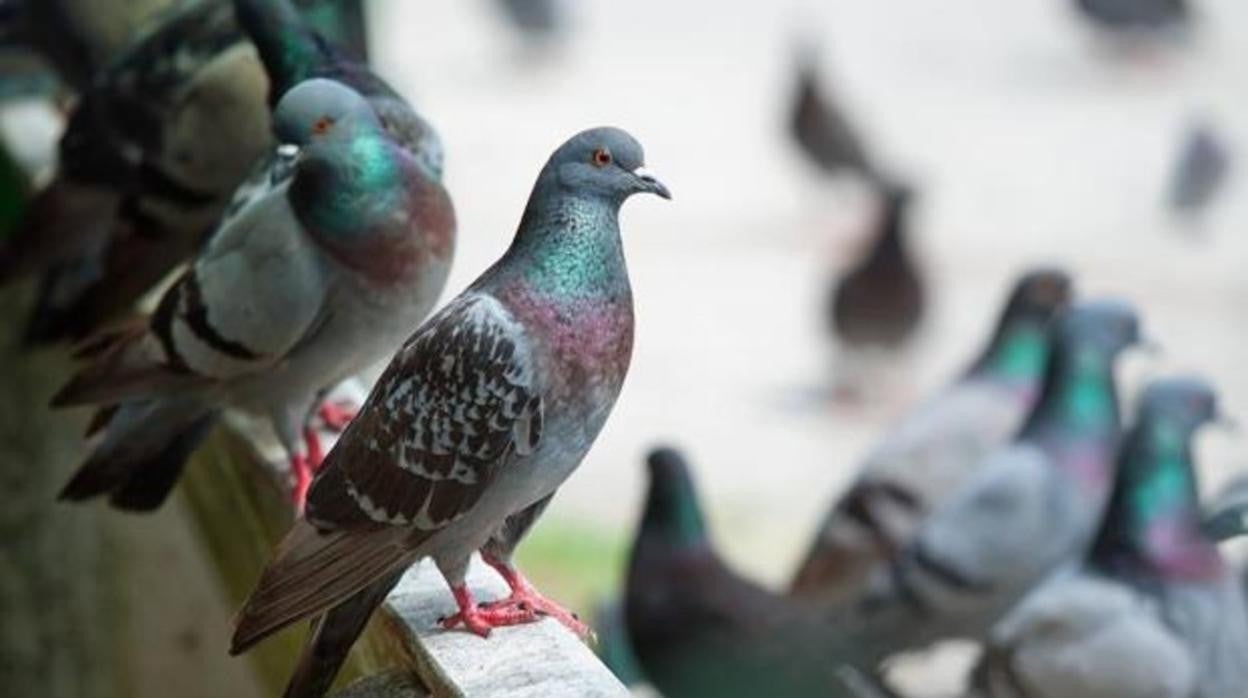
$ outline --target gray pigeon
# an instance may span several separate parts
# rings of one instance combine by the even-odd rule
[[[560,485],[581,462],[608,417],[624,381],[633,348],[633,306],[618,225],[618,212],[625,199],[642,192],[669,198],[668,190],[643,168],[643,149],[630,135],[614,127],[582,131],[556,150],[540,173],[510,249],[474,283],[415,332],[390,363],[357,416],[328,455],[310,490],[306,514],[283,540],[238,617],[231,652],[240,653],[277,630],[304,618],[313,618],[313,630],[285,695],[321,696],[373,610],[412,561],[431,556],[451,587],[459,611],[442,623],[487,637],[493,627],[525,622],[550,614],[574,625],[571,615],[538,593],[512,565],[512,551]],[[513,589],[510,598],[479,608],[463,579],[471,553],[480,549]]]
[[[788,126],[789,134],[810,162],[827,174],[850,173],[871,180],[877,179],[877,170],[862,139],[845,113],[820,85],[814,49],[804,47],[800,52],[795,96],[792,103]]]
[[[979,673],[992,698],[1230,698],[1241,695],[1248,682],[1248,613],[1237,576],[1202,530],[1192,449],[1196,429],[1217,417],[1215,391],[1204,381],[1179,378],[1153,382],[1142,395],[1135,425],[1124,440],[1115,492],[1086,569],[1051,580],[1023,601],[992,633],[989,651]]]
[[[1181,150],[1173,171],[1169,191],[1169,203],[1174,210],[1182,214],[1193,215],[1199,214],[1217,194],[1225,180],[1230,166],[1230,155],[1223,140],[1209,123],[1201,121],[1193,124],[1185,134]]]
[[[868,674],[852,665],[853,642],[804,602],[767,591],[736,574],[725,565],[708,538],[689,469],[679,452],[663,447],[649,454],[650,487],[629,562],[625,602],[628,636],[646,677],[667,698],[757,698],[864,698],[891,695]]]
[[[1119,416],[1113,368],[1117,355],[1141,339],[1135,310],[1118,301],[1080,302],[1059,317],[1053,326],[1053,353],[1048,363],[1041,395],[1015,442],[986,456],[966,484],[927,518],[911,544],[888,569],[876,575],[866,599],[849,606],[848,613],[866,646],[879,657],[947,638],[982,639],[997,620],[1045,577],[1084,555],[1093,540],[1111,491],[1119,432]]]
[[[321,391],[384,358],[428,314],[446,282],[454,244],[455,222],[451,201],[437,180],[387,133],[368,100],[343,84],[320,78],[300,83],[280,101],[274,115],[278,139],[301,147],[288,180],[250,203],[227,222],[163,298],[151,319],[96,339],[87,347],[93,361],[56,396],[56,405],[91,404],[105,406],[95,426],[105,429],[100,443],[61,495],[74,501],[107,493],[120,508],[144,510],[159,506],[177,480],[185,460],[224,406],[237,406],[269,417],[291,458],[297,504],[301,502],[320,445],[311,438],[304,450],[302,433]]]
[[[1084,16],[1100,28],[1113,32],[1123,32],[1148,33],[1169,30],[1183,26],[1190,19],[1190,10],[1187,0],[1076,0],[1077,6]]]
[[[867,457],[856,480],[825,518],[792,584],[793,594],[829,601],[857,596],[876,568],[907,546],[926,517],[964,485],[986,454],[1005,445],[1014,436],[1037,399],[1050,349],[1049,322],[1068,303],[1071,282],[1065,273],[1052,269],[1035,269],[1021,276],[1014,286],[988,344],[969,368],[952,384],[910,412],[888,431]]]

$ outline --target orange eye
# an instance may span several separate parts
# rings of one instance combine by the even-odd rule
[[[604,148],[599,148],[593,151],[591,162],[598,167],[604,167],[612,163],[612,157],[609,151]]]
[[[324,116],[317,120],[312,127],[312,132],[317,135],[324,135],[330,130],[334,123],[333,119],[327,116]]]

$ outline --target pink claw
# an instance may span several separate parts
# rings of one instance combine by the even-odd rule
[[[342,432],[358,413],[359,407],[349,401],[332,402],[323,401],[317,411],[317,416],[327,429],[337,432]]]

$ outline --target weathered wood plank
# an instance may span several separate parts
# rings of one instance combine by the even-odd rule
[[[435,696],[505,696],[517,698],[591,698],[629,695],[628,691],[575,635],[553,620],[495,630],[487,640],[465,632],[447,632],[440,629],[437,620],[456,611],[445,582],[431,561],[423,561],[408,571],[382,607],[390,625],[424,682]],[[478,599],[486,601],[504,597],[508,590],[501,579],[474,557],[467,581]]]

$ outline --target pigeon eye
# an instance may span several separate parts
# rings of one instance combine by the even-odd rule
[[[605,148],[598,148],[593,151],[591,161],[594,165],[601,168],[611,164],[612,160],[612,157],[609,151]]]
[[[324,116],[315,121],[312,127],[312,132],[316,135],[324,135],[330,130],[334,123],[333,119],[327,116]]]

